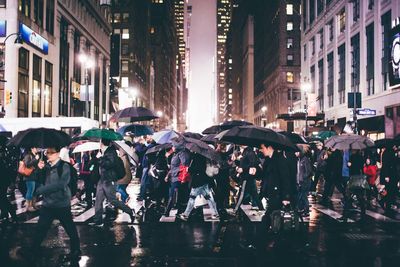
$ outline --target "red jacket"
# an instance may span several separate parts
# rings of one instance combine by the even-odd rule
[[[371,185],[374,185],[377,177],[377,166],[375,165],[364,165],[363,170],[364,174],[367,175],[368,179],[368,183]]]

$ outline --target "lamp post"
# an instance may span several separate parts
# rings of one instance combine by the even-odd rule
[[[93,60],[85,54],[80,54],[79,59],[81,63],[85,70],[85,115],[88,119],[89,117],[89,94],[88,73],[88,69],[92,68],[94,64]]]
[[[262,113],[262,117],[263,125],[261,126],[266,127],[266,116],[267,106],[263,106],[261,109]]]
[[[304,91],[305,97],[305,107],[304,105],[305,113],[305,125],[304,136],[307,136],[308,132],[308,93],[311,91],[312,87],[311,83],[309,81],[305,81],[301,86],[302,91]]]

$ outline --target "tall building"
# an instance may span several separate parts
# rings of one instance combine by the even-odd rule
[[[325,113],[325,126],[339,125],[342,129],[347,121],[353,121],[352,109],[348,105],[350,94],[361,93],[361,99],[362,109],[358,111],[357,122],[358,130],[363,133],[367,133],[373,138],[392,137],[400,132],[400,92],[399,87],[389,87],[389,68],[391,40],[390,31],[400,16],[400,0],[357,0],[349,1],[339,0],[335,1],[329,0],[324,1],[302,0],[302,23],[303,31],[301,40],[302,54],[302,81],[311,81],[311,93],[316,95],[316,107],[318,111]]]
[[[159,125],[161,129],[166,127],[177,129],[177,101],[178,97],[177,88],[177,65],[176,61],[178,53],[177,38],[174,17],[174,0],[152,0],[150,14],[151,18],[150,23],[151,57],[152,63],[154,67],[154,110],[162,114]]]
[[[6,118],[27,117],[83,116],[88,112],[90,118],[101,123],[105,122],[109,113],[109,74],[110,44],[109,39],[111,28],[107,22],[104,10],[100,6],[99,1],[85,1],[81,0],[71,1],[41,0],[35,1],[25,0],[3,2],[0,6],[1,30],[0,42],[5,44],[2,48],[4,63],[1,76],[3,81],[0,81],[0,110]],[[90,103],[89,110],[86,110],[84,101],[86,85],[89,85],[89,93]],[[23,43],[19,48],[15,46],[14,41],[18,36],[22,39]],[[82,54],[86,54],[86,61],[82,62],[79,59]]]
[[[225,76],[227,64],[226,58],[226,45],[227,37],[231,20],[232,12],[232,5],[231,0],[217,0],[217,46],[216,67],[217,85],[217,122],[222,122],[226,120],[232,119],[232,114],[230,106],[233,100],[232,92],[229,92],[229,88],[227,88],[226,76]]]

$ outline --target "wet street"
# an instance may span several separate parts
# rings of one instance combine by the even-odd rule
[[[199,206],[189,222],[183,222],[171,217],[170,221],[160,218],[162,216],[153,209],[147,210],[143,216],[138,216],[135,224],[129,224],[125,214],[118,214],[116,220],[99,229],[87,225],[92,219],[93,214],[92,209],[84,209],[74,201],[72,207],[81,241],[82,258],[76,265],[61,262],[62,256],[69,252],[69,240],[63,229],[56,221],[42,244],[43,250],[37,266],[218,266],[399,266],[400,258],[400,214],[398,209],[391,214],[386,214],[376,205],[367,210],[367,219],[359,222],[358,210],[353,210],[349,223],[342,223],[337,220],[341,213],[342,206],[337,195],[332,198],[333,206],[327,207],[319,205],[310,197],[312,203],[311,216],[304,221],[301,232],[274,234],[267,230],[263,223],[259,221],[259,212],[246,210],[246,206],[243,206],[239,217],[220,222],[216,221],[210,222],[207,218],[207,206]],[[34,266],[30,261],[22,258],[19,254],[21,247],[29,247],[36,227],[38,212],[28,214],[19,210],[20,225],[15,226],[1,224],[1,266]],[[131,187],[131,194],[136,189]]]

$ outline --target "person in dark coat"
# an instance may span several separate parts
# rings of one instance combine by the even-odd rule
[[[242,154],[239,165],[236,170],[239,175],[239,179],[242,183],[237,203],[233,211],[233,215],[236,215],[247,193],[250,196],[253,209],[264,210],[264,207],[263,207],[257,192],[256,183],[256,175],[260,175],[259,160],[253,148],[249,147],[241,146]]]
[[[110,146],[111,141],[102,139],[101,142],[101,151],[98,155],[99,159],[99,167],[100,179],[97,184],[96,193],[95,210],[94,221],[88,225],[103,227],[103,203],[106,198],[115,208],[120,209],[129,215],[132,223],[133,223],[135,218],[134,213],[126,204],[122,202],[117,200],[116,195],[116,174],[117,162],[118,156],[114,147]]]
[[[14,149],[5,146],[5,139],[4,143],[0,143],[0,171],[1,175],[0,182],[0,207],[1,215],[2,219],[8,220],[8,216],[11,215],[12,222],[17,223],[16,209],[11,203],[7,196],[7,190],[10,185],[15,182],[15,178],[17,174],[17,164],[18,160],[14,152],[13,154]]]
[[[142,169],[142,174],[140,182],[140,191],[139,196],[136,200],[141,201],[146,198],[146,194],[148,191],[152,191],[153,187],[153,185],[151,177],[149,177],[148,173],[150,166],[150,161],[148,157],[149,156],[145,154],[143,157],[142,163],[141,163],[143,170]],[[149,149],[157,144],[154,141],[151,136],[147,136],[146,139],[146,148],[144,149],[144,153]]]
[[[271,223],[270,216],[274,210],[280,210],[284,206],[291,204],[291,199],[293,199],[293,187],[295,187],[293,179],[291,179],[288,167],[288,160],[271,145],[261,144],[260,150],[264,156],[270,158],[264,162],[262,176],[265,183],[265,187],[266,193],[269,199],[268,206],[266,213],[262,219],[267,222],[268,226]]]
[[[317,187],[319,180],[319,179],[322,175],[325,179],[326,173],[326,161],[325,157],[324,157],[326,153],[325,149],[323,149],[323,144],[319,141],[316,146],[315,156],[316,166],[316,170],[313,181],[312,182],[310,190],[314,196],[315,194],[316,196]]]
[[[392,147],[382,148],[381,160],[380,183],[384,185],[387,192],[387,195],[384,197],[382,205],[386,211],[390,211],[395,200],[397,193],[397,183],[398,181],[396,171],[396,158],[394,149]]]
[[[226,216],[226,208],[228,208],[229,202],[230,183],[229,174],[229,166],[228,162],[229,158],[229,152],[226,151],[226,145],[222,143],[217,144],[216,152],[220,154],[222,159],[222,163],[219,170],[218,174],[213,177],[215,181],[215,185],[214,189],[215,193],[215,198],[217,206],[218,211],[221,216]]]
[[[295,152],[297,157],[297,184],[298,186],[297,207],[300,213],[304,216],[309,216],[309,206],[308,195],[310,188],[311,184],[312,170],[311,161],[309,157],[308,148],[307,146],[299,145],[298,146],[300,150],[299,152]]]

